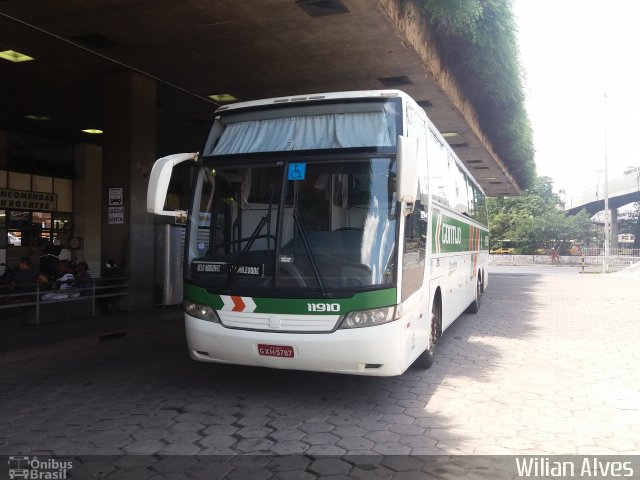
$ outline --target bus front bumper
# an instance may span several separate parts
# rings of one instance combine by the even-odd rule
[[[185,326],[188,346],[191,357],[195,360],[201,361],[273,368],[377,376],[390,376],[402,374],[407,367],[404,334],[400,320],[373,327],[337,330],[329,333],[289,333],[233,329],[227,328],[218,323],[201,320],[185,314]],[[275,353],[282,356],[268,356]]]

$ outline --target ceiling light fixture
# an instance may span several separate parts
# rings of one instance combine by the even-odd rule
[[[94,134],[96,135],[105,133],[101,130],[99,129],[95,129],[89,128],[91,129],[84,129],[81,131],[90,134]]]
[[[446,139],[458,137],[460,135],[456,132],[445,132],[441,135]]]
[[[224,94],[217,94],[209,95],[208,98],[218,102],[233,102],[237,100],[237,98],[231,94],[227,93],[222,93]]]
[[[24,115],[23,118],[36,121],[42,121],[51,120],[51,117],[43,115],[35,114],[31,114],[29,115]]]
[[[34,60],[34,58],[22,53],[12,50],[6,50],[0,52],[0,58],[16,63],[29,61]]]

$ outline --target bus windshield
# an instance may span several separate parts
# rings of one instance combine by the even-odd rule
[[[251,164],[203,168],[198,178],[190,217],[189,268],[187,278],[200,285],[241,293],[248,288],[253,292],[262,288],[271,292],[285,290],[326,293],[366,288],[389,287],[394,283],[396,225],[395,160],[389,156],[363,159],[305,160],[278,160],[268,163]]]

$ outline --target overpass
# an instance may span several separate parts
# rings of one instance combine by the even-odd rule
[[[640,171],[636,171],[608,181],[608,203],[611,214],[612,246],[617,246],[617,209],[630,203],[640,201]],[[567,204],[566,212],[571,215],[576,214],[582,210],[586,210],[589,215],[592,216],[605,209],[604,202],[604,184],[600,184],[585,190],[578,195],[570,198]]]

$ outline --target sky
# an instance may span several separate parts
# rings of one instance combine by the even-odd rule
[[[640,2],[633,0],[610,0],[606,2],[589,0],[514,0],[513,9],[517,24],[520,60],[525,76],[526,106],[534,133],[535,159],[538,175],[550,176],[554,181],[554,191],[565,190],[567,203],[586,189],[591,189],[604,180],[605,155],[607,159],[609,179],[621,176],[626,166],[640,166]]]

